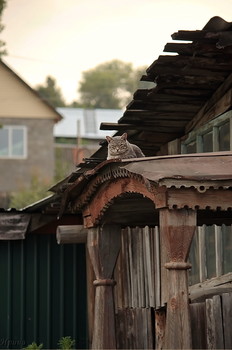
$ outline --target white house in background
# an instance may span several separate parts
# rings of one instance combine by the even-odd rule
[[[64,118],[54,126],[55,150],[58,167],[62,167],[64,169],[63,174],[67,175],[76,168],[74,167],[81,162],[83,158],[89,158],[92,154],[98,150],[100,141],[104,140],[107,135],[112,136],[116,131],[110,131],[100,130],[100,124],[103,122],[108,122],[115,123],[123,116],[123,110],[115,109],[96,109],[66,108],[57,108],[57,112]]]
[[[94,144],[98,140],[102,140],[108,135],[113,135],[115,131],[110,131],[100,130],[100,124],[103,122],[110,122],[115,123],[122,117],[123,111],[119,109],[92,109],[70,108],[57,108],[58,113],[59,113],[64,117],[61,121],[55,125],[54,130],[54,134],[55,138],[65,138],[74,139],[78,137],[84,139],[95,141]]]

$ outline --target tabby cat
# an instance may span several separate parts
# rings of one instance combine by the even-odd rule
[[[125,133],[121,136],[113,136],[115,137],[106,136],[106,139],[108,143],[108,154],[107,159],[121,159],[134,158],[145,157],[145,156],[141,150],[137,145],[132,144],[127,141],[127,133]]]

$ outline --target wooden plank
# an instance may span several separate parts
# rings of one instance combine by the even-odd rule
[[[205,279],[206,281],[206,255],[205,250],[206,252],[205,241],[205,229],[202,227],[198,227],[197,230],[198,231],[194,234],[197,234],[199,239],[199,270],[200,282],[203,282]]]
[[[155,312],[155,349],[160,350],[164,348],[165,332],[166,318],[166,314],[165,310],[158,310],[156,311]]]
[[[207,331],[206,329],[207,337],[207,348],[212,349],[224,349],[224,343],[223,330],[222,319],[221,300],[219,295],[215,295],[212,299],[207,299],[206,302],[206,323]]]
[[[225,293],[221,295],[222,299],[222,305],[223,319],[224,337],[225,345],[225,349],[232,349],[232,334],[231,330],[232,318],[232,293]]]
[[[179,30],[179,31],[172,34],[171,36],[173,40],[180,40],[189,41],[200,40],[209,38],[213,33],[214,36],[214,40],[217,40],[220,33],[220,32],[217,33],[213,32],[215,33],[210,32],[206,30],[197,30],[193,31],[189,30]]]
[[[145,260],[147,275],[147,281],[146,288],[148,292],[147,295],[148,299],[147,302],[147,306],[154,306],[154,295],[153,277],[154,272],[152,268],[151,246],[150,239],[150,231],[148,227],[145,227],[144,230],[145,246],[144,257],[145,255]]]
[[[156,227],[152,230],[154,237],[153,235],[154,241],[154,250],[153,254],[154,258],[153,266],[155,266],[155,277],[153,286],[155,294],[155,307],[157,308],[161,306],[162,305],[161,300],[161,255],[160,253],[161,249],[160,242],[160,238],[159,227],[158,226],[154,226]]]
[[[57,227],[56,236],[58,245],[59,244],[67,244],[82,243],[86,243],[87,239],[87,229],[85,229],[83,225],[63,225]]]
[[[228,72],[232,70],[232,64],[228,57],[224,56],[206,57],[192,56],[192,57],[181,55],[160,55],[157,60],[152,63],[146,70],[147,74],[152,73],[153,68],[157,65],[171,65],[175,66],[179,69],[183,69],[186,67],[201,68],[201,69],[206,67],[212,71],[228,71]],[[152,89],[145,94],[141,94],[145,99],[148,94],[152,94]]]
[[[230,74],[220,86],[213,94],[211,97],[198,112],[192,121],[189,122],[185,129],[186,133],[190,132],[193,128],[200,127],[198,126],[202,125],[211,119],[224,112],[228,109],[228,104],[231,103],[231,96],[232,78],[232,74]]]
[[[222,231],[220,226],[214,225],[215,239],[215,248],[216,258],[215,256],[216,262],[216,276],[221,276],[223,273],[223,268],[222,264],[223,260],[223,256],[222,239]]]
[[[193,349],[206,349],[206,328],[205,307],[205,303],[203,302],[201,303],[196,303],[190,304],[190,315],[191,321],[192,339],[192,343]]]
[[[20,240],[25,239],[25,236],[31,219],[31,215],[30,214],[8,213],[1,213],[0,216],[0,240]]]
[[[215,70],[211,70],[207,65],[203,67],[192,67],[191,64],[191,60],[189,65],[179,67],[174,64],[172,65],[159,64],[161,62],[157,61],[149,75],[149,80],[152,81],[159,75],[166,74],[180,76],[184,76],[183,77],[187,75],[190,76],[201,77],[207,77],[213,79],[218,78],[222,80],[230,73],[229,69],[228,71],[221,70],[217,71]]]

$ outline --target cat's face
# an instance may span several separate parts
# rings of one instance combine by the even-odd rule
[[[120,157],[120,155],[125,153],[126,152],[128,148],[127,141],[126,139],[120,136],[116,136],[114,137],[109,137],[111,138],[107,139],[108,143],[108,148],[110,155],[115,157],[118,156]]]

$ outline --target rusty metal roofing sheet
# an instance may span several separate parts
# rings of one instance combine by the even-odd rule
[[[164,179],[183,180],[206,181],[231,180],[232,185],[232,152],[219,152],[217,153],[209,153],[186,155],[166,156],[160,157],[142,158],[137,161],[132,161],[123,166],[126,170],[139,174],[150,180],[157,182]]]

